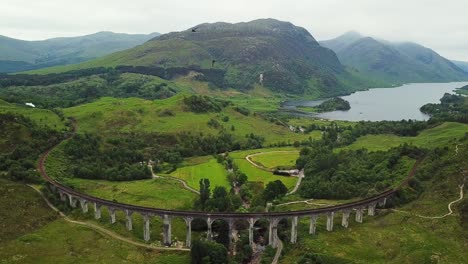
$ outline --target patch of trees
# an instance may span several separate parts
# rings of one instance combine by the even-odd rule
[[[246,174],[239,170],[238,166],[234,163],[233,159],[229,156],[229,153],[225,153],[224,155],[216,155],[217,161],[217,162],[221,164],[225,167],[228,172],[228,179],[230,183],[231,183],[233,187],[240,187],[245,184],[248,180],[248,178]]]
[[[430,123],[436,123],[444,121],[452,121],[464,123],[468,123],[468,98],[464,96],[460,95],[450,94],[446,93],[441,99],[439,104],[426,104],[419,109],[424,113],[431,115]]]
[[[176,87],[170,83],[162,82],[161,80],[146,76],[141,76],[131,75],[123,76],[119,73],[114,71],[111,71],[68,82],[56,83],[44,85],[30,86],[26,85],[20,86],[11,86],[0,88],[0,97],[8,101],[22,103],[27,102],[31,102],[43,108],[64,107],[68,107],[93,101],[103,96],[109,96],[121,98],[132,97],[137,97],[151,100],[169,98],[177,93]]]
[[[199,189],[200,193],[199,198],[195,203],[195,208],[198,208],[204,211],[217,212],[223,212],[234,211],[240,208],[242,204],[242,201],[238,195],[228,193],[225,187],[221,186],[216,186],[211,192],[211,187],[209,179],[202,178],[199,182],[200,187]]]
[[[304,148],[296,164],[298,168],[304,168],[305,173],[305,177],[299,190],[299,194],[305,198],[348,199],[354,197],[366,197],[374,195],[389,188],[397,181],[408,174],[408,168],[402,160],[402,157],[406,156],[415,159],[420,158],[424,153],[424,151],[416,147],[409,145],[404,145],[387,151],[369,152],[364,149],[352,151],[342,151],[338,153],[333,152],[332,147],[319,143],[312,148]]]
[[[12,180],[33,183],[41,182],[40,176],[36,169],[36,161],[41,154],[59,142],[64,138],[65,134],[61,132],[40,126],[30,119],[24,116],[16,114],[7,113],[5,114],[0,114],[0,171],[6,171],[8,177]]]
[[[194,240],[191,248],[190,255],[192,264],[208,264],[206,263],[215,264],[223,264],[228,263],[228,252],[226,248],[221,244],[212,241],[200,240]]]
[[[263,192],[263,198],[267,201],[272,201],[279,198],[283,197],[288,191],[287,187],[279,180],[274,180],[276,181],[270,182],[268,183],[265,188]]]
[[[0,88],[4,87],[15,86],[29,86],[48,85],[66,82],[89,76],[108,73],[114,70],[111,68],[97,67],[99,68],[93,68],[77,70],[70,71],[63,73],[54,73],[42,75],[34,74],[24,74],[0,75]]]
[[[243,107],[238,106],[234,107],[234,110],[240,113],[245,116],[249,116],[250,115],[250,111],[249,109],[244,107]]]
[[[432,124],[424,121],[403,120],[399,121],[381,121],[377,122],[363,121],[358,122],[353,126],[341,126],[334,122],[327,126],[314,124],[309,125],[305,130],[305,134],[312,131],[317,130],[322,132],[322,139],[326,145],[329,145],[335,147],[348,145],[354,142],[359,137],[371,134],[375,135],[380,134],[392,134],[400,136],[417,136],[419,132],[430,127]],[[311,141],[307,142],[299,142],[299,145],[310,144]]]
[[[188,111],[191,111],[196,113],[219,112],[225,107],[229,105],[231,103],[230,102],[222,100],[218,100],[207,96],[197,95],[191,95],[193,96],[185,97],[183,101]]]
[[[325,101],[319,105],[317,107],[318,112],[327,112],[340,110],[341,111],[345,111],[351,109],[349,102],[339,97],[336,97]]]
[[[122,181],[143,179],[147,179],[151,178],[151,172],[144,162],[144,157],[139,148],[133,144],[127,144],[122,140],[116,139],[105,142],[99,137],[87,134],[83,135],[78,134],[64,144],[64,151],[68,158],[72,163],[68,166],[69,172],[76,177],[90,179],[103,179],[115,181]]]

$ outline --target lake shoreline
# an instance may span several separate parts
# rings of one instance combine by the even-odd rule
[[[455,93],[456,89],[468,84],[468,82],[448,82],[446,83],[410,83],[395,87],[369,88],[371,89],[357,91],[343,96],[336,96],[348,101],[351,103],[351,109],[346,111],[336,111],[320,113],[302,111],[297,107],[314,107],[331,98],[325,98],[313,100],[293,100],[281,102],[279,111],[287,112],[305,117],[317,118],[331,120],[360,121],[374,121],[391,120],[398,121],[403,119],[420,120],[427,120],[431,117],[423,113],[418,109],[426,103],[438,103],[444,93]]]

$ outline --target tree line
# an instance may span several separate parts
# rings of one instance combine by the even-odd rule
[[[0,171],[6,171],[8,177],[12,180],[30,183],[36,183],[41,182],[40,176],[36,169],[36,162],[40,154],[41,154],[65,138],[67,133],[66,131],[58,131],[45,127],[39,125],[30,119],[22,115],[10,113],[0,114]]]

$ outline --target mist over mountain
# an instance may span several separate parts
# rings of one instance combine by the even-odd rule
[[[99,32],[94,34],[76,37],[55,38],[39,41],[28,41],[10,38],[5,36],[0,36],[0,72],[15,72],[36,69],[58,65],[64,65],[82,62],[136,46],[159,35],[159,33],[143,34],[128,34],[108,32]]]
[[[363,36],[355,32],[349,32],[334,39],[319,42],[322,46],[327,47],[335,51],[341,63],[352,67],[356,69],[362,74],[370,78],[386,81],[392,83],[423,82],[434,82],[455,81],[468,80],[468,74],[452,62],[430,49],[418,44],[409,42],[399,43],[393,43],[388,41],[375,39],[371,37]]]
[[[468,62],[453,60],[452,61],[453,63],[463,70],[468,73]]]

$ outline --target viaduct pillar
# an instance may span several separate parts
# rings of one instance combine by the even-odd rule
[[[297,232],[298,220],[298,216],[293,216],[292,220],[291,237],[291,243],[294,244],[297,242]]]
[[[345,210],[341,213],[343,213],[342,218],[342,226],[346,228],[348,227],[349,223],[350,210]]]
[[[111,224],[114,224],[116,221],[116,217],[115,210],[117,209],[110,207],[108,207],[108,208],[110,219]]]
[[[66,194],[62,191],[59,189],[60,200],[62,201],[66,201]]]
[[[253,246],[254,234],[254,225],[256,221],[257,220],[253,218],[249,218],[248,223],[249,221],[249,245],[252,246]]]
[[[207,232],[207,239],[211,241],[212,239],[212,222],[210,217],[208,217],[207,222],[208,229]]]
[[[144,239],[147,243],[150,239],[150,219],[149,215],[145,214],[143,214],[144,231]]]
[[[362,223],[363,221],[363,214],[364,208],[362,207],[360,207],[356,209],[355,221],[359,223]]]
[[[77,201],[72,195],[68,195],[69,199],[70,205],[72,208],[76,208],[76,205]]]
[[[80,200],[80,205],[83,213],[87,213],[88,211],[88,202],[84,199],[80,199],[79,202]]]
[[[280,219],[276,218],[271,218],[269,222],[269,245],[276,249],[277,245],[277,236],[278,238],[277,231],[277,226],[279,222]]]
[[[132,222],[132,216],[133,212],[127,209],[125,210],[126,220],[126,227],[128,231],[131,231],[133,229]]]
[[[310,217],[309,234],[315,234],[316,232],[316,226],[318,215],[313,215]]]
[[[95,214],[95,219],[100,219],[101,217],[101,205],[95,202],[94,204]]]
[[[333,224],[334,212],[330,212],[328,213],[327,214],[327,225],[326,227],[327,231],[332,231],[333,229]]]
[[[193,220],[193,218],[191,217],[188,217],[184,218],[186,225],[186,247],[190,248],[191,246],[191,224]]]
[[[368,215],[370,216],[374,216],[375,214],[376,203],[372,203],[368,205]]]
[[[230,219],[228,220],[229,230],[229,234],[228,232],[229,238],[229,246],[231,246],[233,242],[233,238],[234,224],[234,219]]]
[[[171,219],[167,214],[163,216],[163,220],[164,236],[164,243],[166,246],[170,246],[172,244],[171,235]]]

